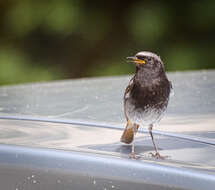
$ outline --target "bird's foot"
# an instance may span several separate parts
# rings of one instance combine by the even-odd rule
[[[153,157],[157,159],[161,159],[164,160],[165,159],[170,157],[168,156],[163,156],[159,154],[161,153],[157,152],[155,153],[150,152],[149,154]]]
[[[141,155],[137,154],[133,152],[129,154],[129,158],[132,159],[134,159],[138,160],[142,158]]]

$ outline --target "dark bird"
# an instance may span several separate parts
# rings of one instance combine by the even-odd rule
[[[126,127],[121,137],[121,142],[129,144],[133,142],[132,146],[131,159],[136,157],[134,149],[134,138],[139,126],[148,126],[149,132],[155,149],[155,153],[151,153],[153,157],[158,158],[165,158],[159,154],[158,149],[154,141],[152,132],[153,126],[159,122],[163,116],[167,107],[170,93],[172,86],[166,75],[164,65],[162,61],[159,56],[154,53],[146,51],[138,52],[134,57],[128,57],[129,61],[136,64],[136,72],[130,81],[125,91],[124,96],[124,112],[127,122]]]

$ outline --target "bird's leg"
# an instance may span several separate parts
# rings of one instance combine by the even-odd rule
[[[136,124],[134,124],[133,128],[134,136],[133,134],[132,148],[131,154],[135,154],[135,139],[137,131],[136,126]]]
[[[131,148],[130,158],[137,159],[139,158],[139,156],[135,154],[135,139],[137,131],[139,127],[139,125],[135,124],[133,126],[133,132],[134,132],[132,144],[132,150]]]
[[[153,156],[151,157],[154,157],[158,159],[161,158],[159,159],[164,159],[168,157],[169,156],[161,156],[158,151],[158,149],[155,143],[152,132],[153,125],[151,123],[149,127],[149,132],[152,140],[153,146],[154,144],[155,153],[149,153]]]
[[[151,124],[149,127],[149,132],[153,143],[156,154],[159,154],[158,151],[156,144],[155,144],[152,132],[153,125]]]

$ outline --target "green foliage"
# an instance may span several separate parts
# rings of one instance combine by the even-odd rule
[[[11,48],[7,48],[7,49],[0,48],[0,84],[8,84],[19,83],[37,81],[45,81],[52,80],[60,78],[60,76],[55,76],[53,68],[49,68],[44,66],[32,64],[30,60],[16,50]]]
[[[77,6],[72,4],[67,1],[60,1],[56,0],[49,2],[22,0],[24,1],[18,1],[11,9],[7,14],[6,26],[8,27],[7,29],[15,35],[19,35],[24,36],[28,34],[39,27],[50,32],[55,32],[59,33],[63,35],[70,33],[74,30],[77,24],[78,13]]]
[[[129,74],[135,71],[134,65],[126,63],[125,57],[133,55],[139,51],[146,50],[152,51],[158,53],[164,62],[168,71],[206,69],[211,69],[215,68],[215,45],[215,38],[214,34],[215,24],[215,1],[208,0],[202,1],[194,1],[190,0],[182,2],[164,1],[112,1],[62,0],[35,1],[31,0],[10,0],[0,2],[0,85],[18,83],[53,80],[65,78],[72,78],[92,76],[114,75]]]
[[[160,39],[164,37],[168,30],[168,23],[170,18],[170,14],[166,12],[168,10],[163,4],[147,5],[146,3],[136,4],[135,6],[131,12],[130,21],[130,27],[132,34],[133,32],[134,37],[137,41],[142,43],[145,45],[150,46],[148,47],[155,45]]]
[[[214,29],[215,25],[215,16],[214,12],[215,8],[215,1],[210,0],[206,0],[204,1],[194,1],[191,3],[190,12],[191,10],[190,19],[190,24],[194,25],[198,30],[207,30]]]

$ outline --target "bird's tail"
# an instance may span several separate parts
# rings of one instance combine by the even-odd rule
[[[134,133],[136,133],[133,131],[137,131],[139,127],[138,125],[133,124],[128,120],[126,127],[121,137],[120,141],[124,143],[129,144],[133,141],[134,137]]]

